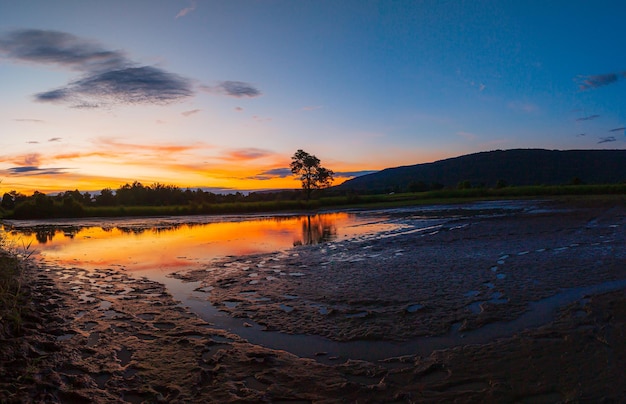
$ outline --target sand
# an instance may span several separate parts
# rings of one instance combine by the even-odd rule
[[[0,402],[316,402],[511,402],[618,401],[626,395],[626,373],[621,369],[626,357],[626,288],[620,282],[626,279],[626,209],[622,200],[609,203],[540,203],[532,209],[499,214],[478,212],[425,230],[306,246],[269,254],[229,258],[200,269],[175,275],[180,278],[201,283],[197,290],[219,308],[252,324],[286,333],[322,336],[330,340],[359,343],[372,350],[382,349],[376,360],[362,360],[320,351],[313,359],[256,345],[203,320],[173,300],[163,285],[112,269],[89,271],[78,268],[59,268],[43,262],[31,262],[26,270],[34,303],[21,337],[2,340],[0,374]],[[385,356],[385,346],[452,334],[456,345],[431,351]],[[511,324],[534,310],[532,305],[554,296],[566,296],[556,312],[540,324],[515,329]],[[491,338],[483,332],[491,327],[503,335]],[[485,334],[475,342],[472,337],[481,333]],[[606,285],[595,289],[584,289],[593,285]]]

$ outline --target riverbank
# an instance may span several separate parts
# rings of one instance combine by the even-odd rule
[[[23,336],[3,342],[0,402],[78,402],[88,398],[95,402],[230,402],[239,401],[362,402],[519,401],[524,402],[597,401],[623,398],[626,379],[621,369],[626,353],[626,295],[624,289],[586,296],[564,305],[547,324],[481,343],[369,361],[351,359],[319,351],[316,360],[255,345],[216,327],[177,304],[163,285],[110,269],[89,271],[33,262],[24,271],[33,301],[32,314],[24,319]],[[626,278],[626,209],[622,203],[584,205],[553,204],[511,215],[466,218],[441,228],[436,222],[422,230],[385,237],[362,237],[343,242],[298,247],[287,252],[232,258],[177,276],[202,283],[197,291],[223,310],[273,330],[320,335],[343,341],[366,340],[373,351],[380,341],[403,341],[455,331],[461,335],[494,324],[506,327],[506,322],[528,311],[529,303],[554,295],[564,288],[574,288]]]

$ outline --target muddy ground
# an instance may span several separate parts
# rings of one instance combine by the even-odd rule
[[[258,346],[221,330],[177,304],[160,284],[110,269],[88,271],[78,268],[58,268],[42,262],[27,264],[26,273],[33,304],[20,337],[3,339],[0,351],[0,402],[199,402],[576,402],[621,401],[626,395],[626,372],[622,371],[626,358],[626,288],[579,298],[561,308],[549,323],[479,344],[464,344],[423,355],[410,354],[371,362],[346,358],[320,361]],[[622,200],[606,204],[553,204],[512,214],[465,217],[422,231],[299,247],[285,252],[227,259],[200,270],[177,274],[180,278],[202,282],[199,289],[212,303],[232,314],[281,332],[320,335],[340,341],[368,340],[374,348],[379,340],[407,341],[420,336],[479,330],[486,324],[502,325],[529,310],[529,304],[568,289],[626,279],[626,208]]]

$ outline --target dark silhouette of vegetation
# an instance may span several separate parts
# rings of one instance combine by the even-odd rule
[[[0,218],[37,219],[68,217],[96,217],[183,215],[206,214],[231,214],[280,211],[309,211],[325,207],[356,206],[371,207],[429,203],[459,199],[475,199],[512,198],[535,196],[626,194],[626,150],[556,152],[544,150],[517,150],[480,153],[434,163],[386,170],[351,180],[338,187],[326,188],[332,180],[333,171],[321,167],[319,159],[299,149],[292,159],[292,172],[300,174],[306,201],[299,190],[285,190],[244,193],[219,194],[199,189],[181,189],[173,185],[155,184],[146,186],[136,181],[114,190],[106,188],[96,194],[82,193],[77,190],[48,195],[36,191],[30,196],[13,191],[4,193],[0,202]],[[565,165],[559,168],[545,160],[546,156],[555,156],[557,163]],[[549,180],[549,174],[559,179],[558,185],[551,185],[557,180]],[[314,200],[309,199],[313,190],[319,192]],[[518,165],[514,171],[512,165]]]
[[[300,149],[292,156],[292,161],[290,165],[291,172],[301,180],[303,190],[306,196],[306,199],[309,200],[314,189],[320,189],[329,187],[332,183],[334,174],[332,170],[327,169],[321,165],[321,161],[314,155],[312,155]]]
[[[36,190],[31,197],[15,191],[5,192],[0,205],[0,216],[18,219],[36,219],[70,217],[101,216],[111,217],[116,216],[133,216],[233,213],[284,210],[305,210],[313,205],[302,204],[300,200],[301,196],[297,190],[285,190],[252,192],[247,194],[236,192],[229,194],[219,194],[199,189],[182,189],[176,186],[157,183],[147,186],[136,181],[131,184],[126,184],[115,190],[106,187],[97,194],[83,193],[77,190],[63,192],[56,195],[46,195]]]

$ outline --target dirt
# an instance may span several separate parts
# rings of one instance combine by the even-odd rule
[[[25,270],[32,299],[20,336],[3,338],[0,348],[0,402],[122,403],[169,402],[610,402],[626,397],[626,374],[622,369],[626,356],[626,289],[584,297],[560,309],[550,323],[480,344],[463,344],[420,356],[414,354],[372,362],[343,358],[327,363],[252,344],[203,320],[174,301],[163,285],[111,269],[89,271],[78,268],[59,268],[43,262],[30,262]],[[600,206],[555,205],[546,211],[527,211],[509,215],[463,218],[446,226],[389,237],[376,237],[295,248],[285,252],[228,259],[200,270],[177,274],[181,278],[203,282],[199,288],[213,304],[235,316],[245,317],[270,329],[290,333],[318,335],[341,341],[398,341],[448,333],[456,324],[463,330],[479,329],[489,323],[503,324],[528,310],[529,304],[563,290],[626,278],[626,209],[623,202]]]

